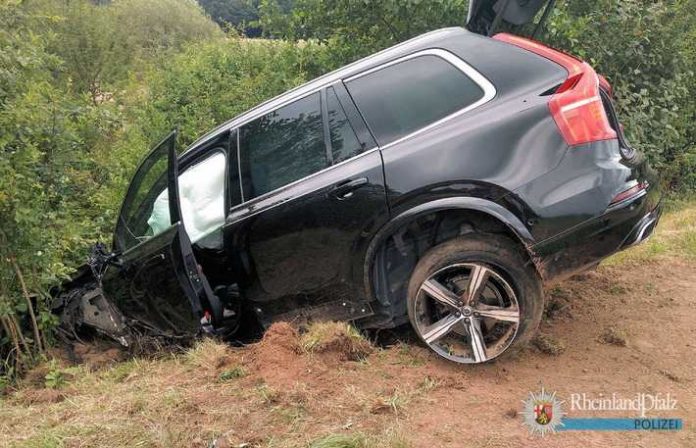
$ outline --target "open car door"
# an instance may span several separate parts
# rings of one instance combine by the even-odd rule
[[[541,16],[530,35],[532,37],[536,36],[546,20],[556,0],[470,0],[466,28],[470,31],[487,36],[491,36],[500,30],[502,24],[508,27],[522,27],[532,22],[542,7],[546,6]]]
[[[178,188],[178,171],[176,151],[176,131],[173,131],[146,157],[137,170],[132,180],[120,211],[114,235],[114,251],[117,256],[116,262],[107,268],[102,279],[102,288],[105,297],[120,310],[129,326],[147,333],[170,337],[192,337],[201,331],[201,325],[210,321],[206,312],[216,300],[195,258],[191,243],[182,222]]]

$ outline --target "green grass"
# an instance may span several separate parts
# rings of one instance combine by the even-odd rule
[[[690,260],[696,260],[696,200],[685,201],[681,200],[670,203],[662,217],[654,234],[646,241],[639,245],[618,253],[606,260],[603,264],[616,266],[626,263],[641,263],[664,258],[675,257]]]
[[[232,368],[224,371],[219,374],[218,379],[221,381],[228,381],[234,379],[245,377],[247,375],[247,371],[241,366],[235,366]]]
[[[310,448],[367,448],[371,446],[368,443],[366,435],[359,434],[351,434],[347,435],[339,434],[330,434],[314,441],[309,444]]]
[[[359,432],[344,434],[332,433],[313,440],[308,445],[309,448],[410,448],[411,444],[406,440],[399,429],[393,427],[386,430],[383,434],[375,435],[369,435]]]

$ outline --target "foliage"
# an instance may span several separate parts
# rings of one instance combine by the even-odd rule
[[[47,49],[62,60],[62,75],[67,78],[71,88],[78,92],[90,92],[94,103],[111,97],[108,88],[127,77],[129,73],[145,60],[168,49],[176,49],[189,42],[207,40],[221,36],[220,30],[205,17],[196,2],[185,0],[118,0],[107,6],[98,6],[86,0],[71,1],[31,0],[27,4],[27,9],[37,17],[45,17],[41,24],[52,36]]]
[[[135,109],[138,115],[134,117],[150,140],[155,140],[175,125],[179,126],[182,147],[189,144],[202,133],[269,98],[297,85],[318,74],[323,70],[321,65],[323,46],[313,43],[298,45],[281,41],[241,39],[231,39],[223,41],[189,46],[184,51],[154,67],[144,78],[149,88],[142,108]]]
[[[222,27],[232,27],[243,32],[246,35],[250,37],[258,37],[260,34],[260,29],[252,25],[259,20],[258,12],[259,0],[198,0],[201,6],[211,18],[214,21]]]
[[[329,43],[335,58],[334,66],[338,66],[428,31],[447,26],[464,26],[467,16],[468,0],[297,0],[291,12],[285,12],[283,5],[276,0],[261,0],[260,9],[260,25],[267,35],[291,40],[314,39]]]
[[[66,384],[66,377],[63,371],[60,369],[55,360],[53,360],[48,364],[49,369],[45,376],[44,380],[44,384],[46,388],[54,389],[58,389],[62,387]]]
[[[630,142],[645,153],[674,189],[689,190],[696,188],[696,129],[692,126],[696,116],[696,77],[694,71],[696,40],[696,1],[602,0],[590,3],[568,1],[556,10],[549,24],[546,41],[559,48],[564,48],[586,60],[608,79],[614,89],[618,102],[618,112]]]
[[[103,209],[104,198],[120,194],[103,188],[111,184],[112,170],[103,156],[116,141],[129,142],[122,109],[109,92],[121,85],[131,84],[131,77],[141,72],[140,61],[149,60],[192,41],[214,39],[219,30],[204,17],[196,5],[186,0],[121,0],[109,6],[96,6],[85,1],[52,2],[12,0],[0,3],[0,194],[0,348],[4,369],[18,372],[50,343],[50,331],[57,319],[49,311],[49,289],[85,259],[86,247],[102,235],[107,235],[115,217],[112,209]],[[101,34],[120,33],[119,47]]]
[[[466,20],[467,0],[201,0],[201,4],[214,19],[248,32],[250,26],[262,28],[269,39],[239,39],[234,31],[226,36],[193,0],[5,0],[0,3],[0,358],[0,380],[20,372],[51,343],[51,331],[57,320],[49,311],[50,289],[83,261],[89,245],[99,239],[108,241],[118,208],[133,170],[148,148],[176,125],[180,130],[180,150],[216,125],[265,100],[322,73],[423,32],[445,26],[462,26]],[[676,192],[696,191],[696,100],[696,79],[692,68],[696,60],[696,0],[603,0],[588,2],[558,1],[542,40],[590,61],[612,83],[618,99],[619,113],[632,143],[644,151]],[[691,239],[683,239],[684,247],[696,247]]]

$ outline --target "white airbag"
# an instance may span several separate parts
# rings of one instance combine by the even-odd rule
[[[185,229],[192,243],[196,243],[222,226],[224,222],[224,187],[226,159],[224,153],[217,153],[188,169],[179,176],[179,192],[182,217]],[[156,199],[153,206],[153,212],[148,220],[148,224],[155,235],[161,232],[170,226],[168,192],[166,188]],[[220,238],[206,238],[206,246],[217,246],[221,243]]]

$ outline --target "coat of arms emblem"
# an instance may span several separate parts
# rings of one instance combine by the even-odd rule
[[[556,397],[555,393],[548,393],[542,388],[540,393],[530,393],[529,397],[523,401],[524,405],[524,409],[522,413],[524,420],[524,424],[527,425],[532,433],[544,436],[547,432],[555,432],[555,427],[563,425],[562,418],[564,414],[561,406],[563,402]]]

